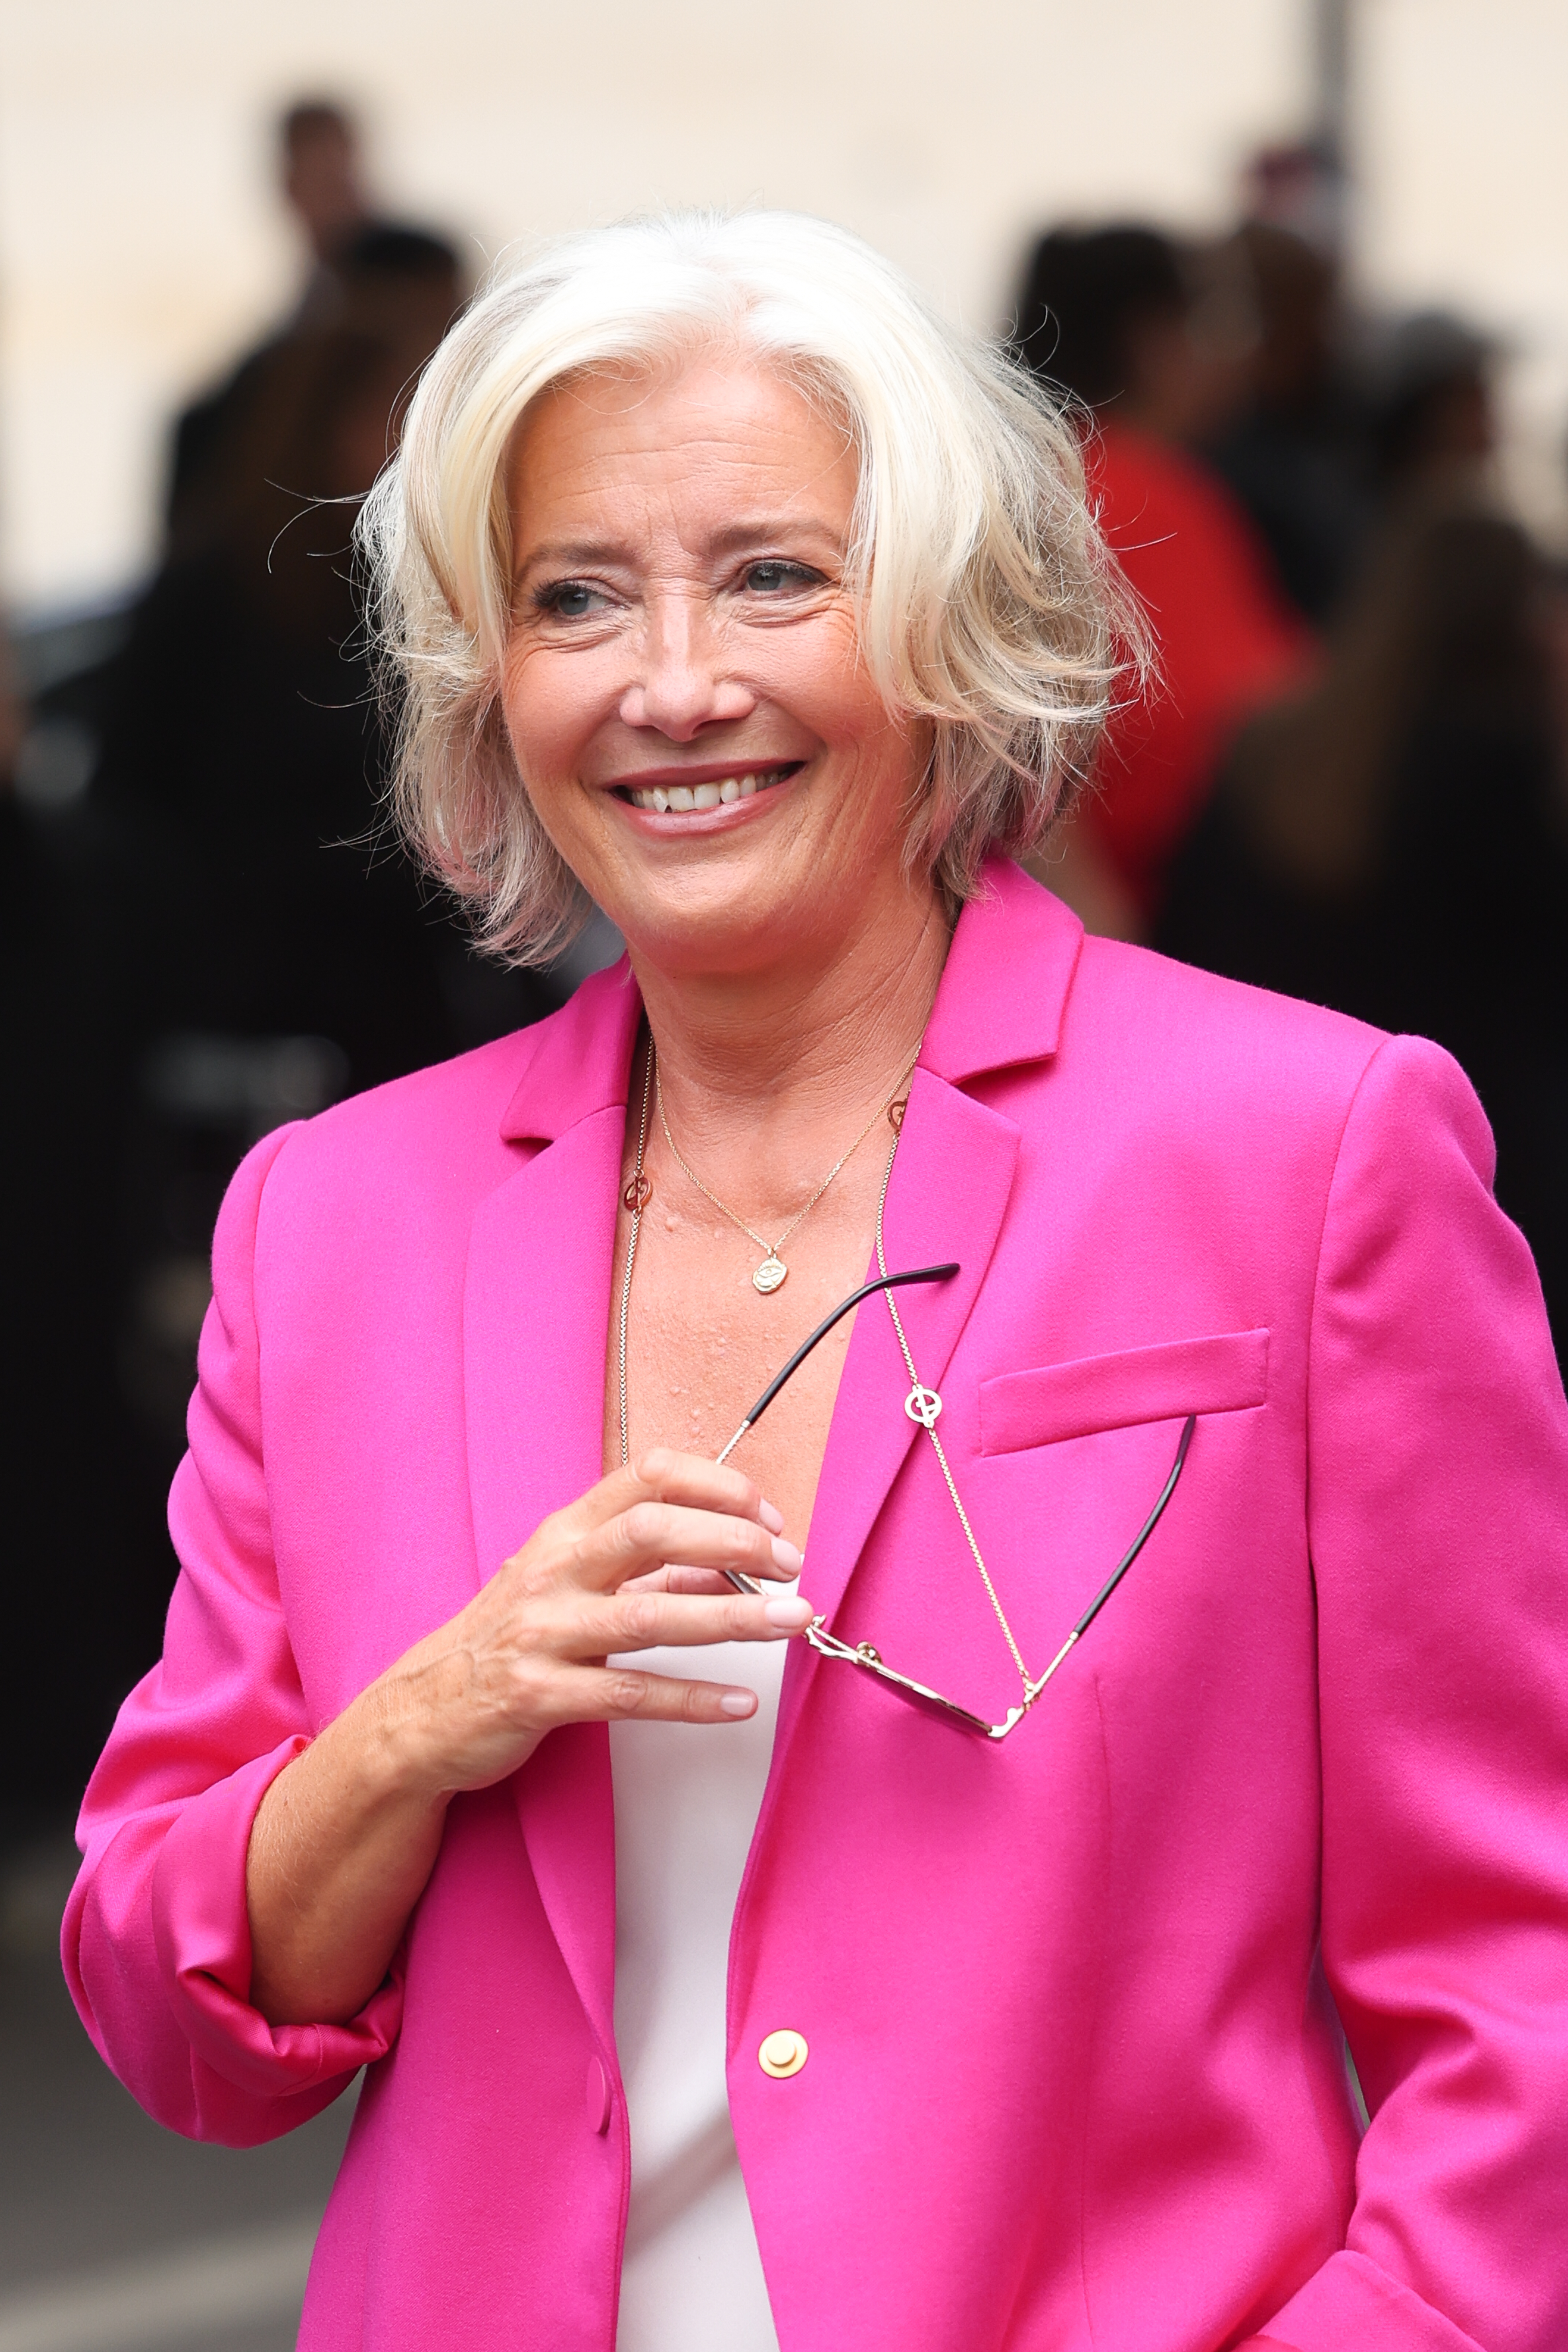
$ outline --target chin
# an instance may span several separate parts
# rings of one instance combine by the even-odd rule
[[[731,970],[772,963],[802,941],[807,895],[777,873],[746,867],[717,872],[708,861],[693,861],[691,868],[647,877],[645,887],[626,891],[620,907],[607,907],[635,955],[643,954],[666,971]],[[820,903],[812,910],[820,922]]]

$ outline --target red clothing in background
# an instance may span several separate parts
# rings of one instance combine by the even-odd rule
[[[1099,843],[1145,911],[1156,904],[1168,862],[1198,813],[1231,734],[1250,711],[1289,685],[1310,660],[1312,640],[1279,590],[1253,527],[1226,488],[1197,459],[1177,446],[1122,425],[1107,425],[1085,453],[1101,526],[1148,617],[1158,648],[1159,676],[1142,703],[1113,722],[1097,768],[1097,792],[1084,805]]]

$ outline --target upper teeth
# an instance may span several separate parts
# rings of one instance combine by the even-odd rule
[[[692,787],[679,785],[632,790],[631,798],[637,807],[656,813],[705,811],[751,796],[780,781],[781,769],[731,775],[719,782],[704,782]]]

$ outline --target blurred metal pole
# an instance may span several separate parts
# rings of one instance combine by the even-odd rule
[[[1311,141],[1321,167],[1327,242],[1332,247],[1342,248],[1350,230],[1351,161],[1351,117],[1352,67],[1352,0],[1311,0],[1312,16],[1313,125]]]
[[[1342,172],[1345,169],[1351,69],[1351,0],[1313,0],[1314,134],[1327,162]]]

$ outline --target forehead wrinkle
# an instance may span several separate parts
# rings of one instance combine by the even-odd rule
[[[635,561],[647,553],[647,536],[668,537],[688,553],[710,559],[805,541],[843,556],[847,543],[846,530],[824,513],[792,511],[787,503],[708,525],[705,516],[680,495],[679,482],[637,484],[638,520],[560,530],[520,551],[520,565],[525,568],[543,562],[582,563]],[[808,498],[816,485],[801,484],[797,496]],[[589,494],[596,505],[604,494],[598,485]]]
[[[657,397],[664,386],[644,383],[631,404],[584,399],[585,385],[558,388],[567,398],[537,418],[544,432],[526,435],[518,448],[513,487],[516,519],[526,525],[528,506],[544,505],[542,542],[519,553],[520,572],[559,553],[567,561],[643,561],[651,537],[679,548],[688,560],[712,559],[743,545],[805,531],[842,555],[851,518],[799,511],[856,454],[852,439],[793,387],[770,385],[764,377],[761,388],[787,390],[792,414],[784,425],[746,400],[729,407],[721,394],[687,402],[688,430],[671,431],[675,420]],[[549,445],[559,434],[567,443],[558,458]],[[712,515],[716,502],[729,509],[721,520]]]

